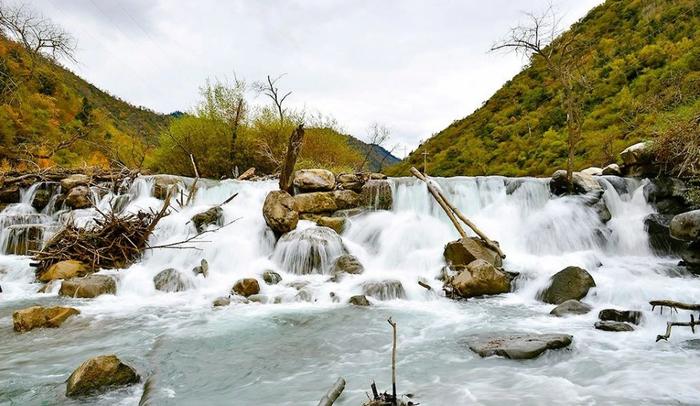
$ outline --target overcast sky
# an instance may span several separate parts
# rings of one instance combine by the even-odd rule
[[[285,73],[280,87],[294,91],[288,100],[290,106],[333,116],[346,131],[363,139],[371,122],[379,121],[391,129],[391,144],[398,143],[397,155],[402,156],[423,140],[473,111],[507,80],[519,71],[526,61],[514,55],[488,52],[490,46],[523,18],[522,12],[546,9],[549,0],[228,0],[31,0],[33,6],[71,32],[78,39],[77,64],[66,64],[70,69],[99,87],[134,104],[165,113],[190,110],[198,101],[198,89],[208,78],[233,79],[234,73],[250,82]],[[568,25],[582,17],[602,0],[554,0],[554,4]],[[255,102],[266,102],[261,96]]]

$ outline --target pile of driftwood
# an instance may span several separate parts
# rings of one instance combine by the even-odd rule
[[[91,184],[106,183],[119,184],[125,179],[132,180],[138,176],[140,172],[126,168],[106,169],[95,168],[69,169],[57,167],[52,167],[29,172],[8,172],[0,173],[0,188],[15,185],[26,187],[37,182],[57,182],[73,174],[83,174],[89,176],[91,180]]]
[[[94,269],[107,269],[124,268],[140,258],[144,250],[149,248],[147,242],[156,225],[168,212],[170,196],[168,195],[162,209],[157,212],[140,212],[123,216],[119,216],[113,213],[100,213],[102,217],[94,220],[95,225],[83,228],[70,223],[50,239],[42,250],[34,253],[32,266],[36,267],[36,273],[38,277],[48,270],[53,264],[66,260],[76,260],[84,263]]]

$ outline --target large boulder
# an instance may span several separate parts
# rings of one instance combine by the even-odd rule
[[[689,211],[694,205],[692,201],[688,199],[688,193],[689,187],[684,181],[676,178],[664,177],[655,177],[645,184],[643,190],[646,200],[656,208],[657,212],[661,214],[678,214]]]
[[[623,170],[626,176],[631,176],[638,177],[655,174],[656,170],[653,163],[653,154],[651,150],[651,142],[641,142],[628,147],[621,152],[620,156],[623,162]]]
[[[140,378],[136,371],[131,367],[123,363],[114,355],[104,355],[90,359],[79,366],[70,376],[67,381],[66,397],[75,397],[88,395],[116,387],[128,385],[139,382]]]
[[[451,284],[454,290],[454,292],[465,298],[487,295],[492,295],[510,292],[511,287],[510,278],[506,273],[496,268],[490,263],[482,259],[477,259],[468,264],[465,269],[452,279]]]
[[[75,308],[58,306],[52,307],[33,306],[28,308],[22,309],[14,312],[12,316],[14,330],[18,332],[24,332],[29,331],[35,328],[57,328],[66,320],[71,316],[79,314],[81,312]]]
[[[352,296],[349,300],[349,303],[356,306],[370,306],[370,303],[365,295],[354,295],[356,296]]]
[[[380,300],[384,300],[401,299],[406,297],[405,291],[400,281],[396,280],[384,280],[382,281],[366,281],[361,285],[363,294],[367,296],[370,296]]]
[[[93,298],[103,294],[116,294],[116,282],[114,278],[108,275],[97,275],[93,274],[82,278],[74,278],[63,281],[58,295],[78,298]]]
[[[386,180],[381,180],[371,179],[364,184],[361,189],[360,196],[361,204],[364,206],[374,210],[391,210],[393,203],[393,197],[390,183]]]
[[[86,186],[77,186],[72,188],[66,197],[65,204],[72,209],[81,209],[86,208],[92,206],[91,195],[90,189]]]
[[[160,291],[167,292],[181,292],[193,287],[192,282],[183,274],[177,270],[172,268],[168,268],[158,273],[153,279],[155,288]]]
[[[550,314],[558,317],[562,317],[570,315],[580,315],[588,313],[592,310],[592,306],[573,299],[565,301],[554,308],[550,313]]]
[[[585,270],[578,267],[570,266],[557,273],[551,277],[549,286],[539,293],[538,298],[546,303],[555,304],[560,304],[571,299],[580,300],[586,296],[590,288],[595,287],[595,283],[591,275]]]
[[[336,178],[336,183],[340,189],[352,190],[356,192],[360,191],[367,180],[366,177],[361,174],[348,173],[339,174]]]
[[[295,188],[302,192],[326,191],[330,191],[335,188],[336,180],[333,173],[324,169],[303,169],[295,172],[293,182]]]
[[[680,255],[682,260],[682,264],[689,268],[690,271],[696,273],[700,270],[700,241],[696,241],[689,244],[681,250]]]
[[[190,219],[195,226],[196,230],[200,233],[204,231],[210,225],[214,225],[223,226],[223,210],[220,206],[216,206],[195,215]]]
[[[364,267],[356,257],[352,255],[346,254],[348,255],[342,255],[335,260],[332,267],[331,272],[333,275],[350,274],[362,274],[364,271]]]
[[[38,277],[38,281],[46,283],[58,279],[68,279],[76,277],[82,277],[92,272],[92,270],[87,265],[80,261],[74,260],[63,260],[52,265]]]
[[[483,260],[496,267],[502,267],[502,259],[498,253],[486,245],[484,241],[476,237],[470,237],[450,242],[445,246],[443,255],[448,265],[453,266],[465,266],[478,259]]]
[[[263,209],[263,216],[267,224],[278,237],[295,229],[299,220],[299,213],[297,208],[296,201],[291,195],[283,191],[271,191],[267,196],[264,202]]]
[[[684,242],[671,238],[670,231],[670,226],[674,215],[666,214],[653,213],[645,217],[644,222],[644,226],[649,236],[649,243],[653,251],[657,254],[661,255],[676,254],[681,252],[685,246]]]
[[[248,297],[252,295],[258,294],[260,292],[260,288],[259,284],[257,280],[253,278],[245,278],[237,281],[234,285],[232,289],[232,294],[237,294],[244,297]]]
[[[467,341],[469,348],[481,357],[500,356],[511,359],[528,359],[535,358],[548,349],[557,349],[567,347],[572,343],[573,336],[565,334],[536,334],[517,333],[513,334],[491,336],[483,335],[471,337]]]
[[[600,320],[607,321],[626,322],[638,325],[642,319],[643,315],[641,311],[627,310],[623,311],[615,309],[604,309],[600,311],[598,316]]]
[[[573,190],[574,194],[584,194],[597,193],[602,194],[602,187],[598,181],[591,175],[580,172],[573,172],[572,176],[573,180]],[[556,170],[552,176],[549,185],[551,193],[559,196],[569,193],[569,184],[566,170]]]
[[[82,174],[74,174],[65,178],[60,181],[61,188],[64,193],[78,186],[88,186],[90,182],[90,177],[86,175]]]
[[[610,164],[603,168],[602,173],[603,175],[612,176],[622,176],[622,172],[620,166],[614,163]]]
[[[679,214],[673,217],[669,226],[670,236],[678,240],[687,241],[696,241],[700,240],[700,210],[695,210]]]
[[[360,195],[350,190],[338,190],[330,192],[316,192],[299,194],[294,197],[299,213],[331,213],[339,210],[357,207],[360,205]]]

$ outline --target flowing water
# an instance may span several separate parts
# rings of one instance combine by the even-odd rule
[[[315,405],[339,375],[348,383],[337,405],[360,405],[374,379],[382,391],[390,387],[391,316],[398,324],[398,392],[413,393],[422,405],[663,404],[700,404],[700,354],[683,344],[694,337],[688,329],[675,329],[669,342],[654,343],[669,317],[686,320],[689,314],[652,314],[647,301],[661,298],[697,302],[700,297],[700,281],[676,265],[679,259],[654,256],[649,247],[642,219],[653,211],[641,192],[644,181],[601,179],[612,218],[605,226],[581,197],[550,197],[547,180],[492,177],[435,179],[449,198],[508,254],[503,267],[520,274],[513,293],[466,301],[454,301],[440,296],[441,283],[435,279],[443,266],[443,245],[459,236],[419,181],[407,178],[391,179],[395,209],[353,216],[340,238],[306,221],[276,244],[261,215],[262,201],[275,182],[212,181],[199,191],[192,206],[171,214],[160,222],[150,242],[155,246],[180,241],[195,234],[191,216],[223,201],[236,192],[240,194],[223,208],[226,227],[202,237],[193,249],[158,249],[147,253],[141,262],[121,271],[101,271],[118,277],[118,293],[91,299],[59,298],[55,288],[39,294],[28,256],[0,254],[0,403],[21,405],[44,404],[136,404],[143,398],[154,404]],[[86,399],[65,399],[65,379],[81,362],[93,356],[112,353],[137,368],[148,387],[136,385]],[[548,352],[534,360],[516,361],[495,357],[482,359],[468,349],[464,338],[476,333],[514,332],[569,333],[575,337],[570,349]],[[584,299],[595,308],[587,315],[559,318],[548,315],[553,306],[535,300],[550,276],[570,264],[588,269],[598,285]],[[0,241],[6,254],[10,230],[17,225],[40,224],[48,235],[62,222],[91,223],[95,210],[64,211],[52,204],[40,214],[30,206],[32,190],[26,190],[22,202],[0,212]],[[75,306],[82,312],[57,329],[37,329],[20,335],[12,330],[11,312],[34,304]],[[121,195],[94,193],[100,211],[116,209],[126,212],[159,208],[162,202],[152,196],[153,180],[143,176]],[[269,298],[268,303],[238,304],[212,309],[214,298],[227,295],[237,278],[259,277],[266,269],[279,272],[283,279],[279,285],[261,284],[261,293]],[[599,310],[611,307],[644,311],[644,322],[632,333],[611,333],[593,329]],[[155,291],[152,277],[165,268],[176,268],[189,276],[193,289],[177,293]],[[336,256],[346,251],[360,258],[366,273],[347,276],[337,283],[329,281],[328,268]],[[375,290],[370,308],[346,305],[347,299],[379,281],[401,281]],[[208,278],[190,272],[204,257],[210,265]],[[419,279],[431,284],[433,292],[416,284]]]

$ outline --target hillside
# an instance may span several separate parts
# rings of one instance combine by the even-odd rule
[[[700,3],[696,0],[663,0],[657,1],[609,0],[592,10],[563,36],[577,32],[577,41],[586,45],[584,64],[588,88],[583,101],[583,140],[577,145],[575,167],[600,166],[614,162],[618,153],[627,146],[639,141],[652,139],[677,122],[687,120],[700,113]],[[422,166],[424,150],[428,152],[428,173],[441,176],[495,174],[514,176],[533,175],[550,175],[554,170],[565,167],[567,150],[565,122],[566,116],[560,107],[559,89],[542,64],[535,61],[508,82],[477,110],[469,116],[454,122],[418,147],[405,161],[389,169],[389,173],[405,175],[410,166]]]

